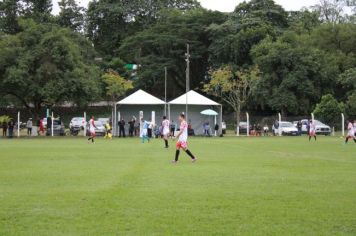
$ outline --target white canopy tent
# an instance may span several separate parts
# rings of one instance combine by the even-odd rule
[[[155,119],[163,116],[164,110],[165,102],[142,90],[139,90],[134,93],[120,101],[116,103],[114,111],[114,117],[113,121],[114,125],[114,135],[117,135],[118,129],[118,122],[121,118],[125,118],[126,124],[134,115],[137,119],[139,123],[140,111],[142,111],[145,120],[153,119],[155,120],[151,120],[156,124],[157,124]],[[155,115],[152,115],[153,110],[155,113]]]
[[[184,94],[168,103],[168,115],[169,119],[174,121],[174,123],[178,124],[178,117],[181,113],[186,111],[186,104],[188,104],[188,121],[190,124],[196,135],[200,135],[204,134],[203,126],[204,122],[208,121],[213,132],[215,126],[214,117],[208,117],[201,114],[201,111],[208,109],[213,109],[219,113],[218,126],[219,124],[219,134],[221,134],[222,112],[222,105],[192,90],[185,94]]]

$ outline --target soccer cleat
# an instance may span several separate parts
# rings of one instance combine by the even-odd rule
[[[173,164],[177,164],[178,162],[174,160],[170,162]]]
[[[195,163],[197,160],[197,158],[193,158],[195,159],[192,159],[192,163]]]

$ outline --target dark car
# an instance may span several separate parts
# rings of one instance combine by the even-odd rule
[[[55,119],[53,121],[53,135],[56,136],[65,136],[65,128],[63,122],[59,120]],[[52,131],[50,127],[51,125],[52,124],[47,124],[47,129],[46,134],[47,136],[51,136],[52,135]]]

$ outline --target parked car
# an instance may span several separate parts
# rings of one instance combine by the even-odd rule
[[[102,122],[102,123],[105,127],[105,123],[106,125],[110,120],[110,118],[98,118],[98,121]]]
[[[247,134],[247,122],[240,122],[239,125],[239,133],[242,134]],[[250,133],[252,129],[252,126],[250,123],[249,129]],[[236,129],[235,132],[236,134]]]
[[[65,128],[63,122],[57,119],[54,119],[53,122],[53,135],[56,136],[64,136],[65,134]],[[52,135],[52,131],[51,128],[47,128],[46,130],[46,134],[47,136],[51,136]]]
[[[71,119],[69,126],[70,129],[75,128],[85,129],[83,128],[86,126],[86,122],[84,118],[85,117],[75,117]]]
[[[331,127],[317,120],[314,120],[315,124],[316,132],[316,134],[321,135],[331,135]],[[303,119],[302,121],[301,119],[302,125],[302,133],[308,134],[308,126],[309,120],[307,119]],[[298,121],[295,121],[294,123],[295,127]]]
[[[94,121],[95,126],[96,126],[95,130],[96,136],[105,136],[106,132],[106,130],[104,124],[100,121]],[[87,136],[91,136],[90,135],[89,125],[87,125],[87,133],[86,131]]]
[[[293,123],[285,121],[281,121],[283,122],[278,122],[278,124],[279,128],[277,128],[274,126],[273,125],[272,130],[274,135],[279,135],[279,129],[280,129],[282,135],[285,136],[297,136],[298,134],[298,130]]]

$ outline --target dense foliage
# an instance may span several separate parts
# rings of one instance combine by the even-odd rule
[[[9,102],[29,107],[35,112],[43,106],[50,106],[67,101],[82,104],[95,100],[117,98],[124,95],[126,91],[131,89],[131,78],[134,88],[142,88],[160,97],[164,97],[164,67],[168,68],[168,99],[185,92],[185,74],[186,67],[185,56],[186,44],[190,43],[191,53],[191,88],[214,94],[206,88],[215,83],[213,78],[228,67],[232,78],[226,78],[227,82],[243,72],[258,71],[248,86],[248,96],[237,104],[240,108],[269,113],[280,111],[285,114],[304,115],[323,107],[322,97],[328,94],[338,103],[343,103],[349,116],[355,116],[356,78],[356,30],[354,5],[345,12],[345,6],[353,1],[321,0],[315,7],[294,12],[288,12],[272,0],[252,0],[239,4],[231,14],[205,10],[196,0],[99,0],[91,1],[87,9],[80,8],[74,0],[59,0],[60,12],[57,16],[52,15],[52,0],[2,0],[0,4],[0,82],[1,104]],[[138,65],[136,72],[128,70],[128,65]],[[236,92],[233,85],[230,94]],[[222,97],[221,102],[228,104]],[[237,111],[233,106],[230,111]]]

